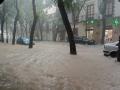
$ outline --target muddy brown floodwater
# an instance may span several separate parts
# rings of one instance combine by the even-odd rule
[[[41,43],[36,43],[36,44],[33,49],[28,49],[28,47],[27,46],[15,45],[15,46],[4,44],[0,44],[0,90],[120,90],[120,63],[116,63],[114,58],[108,57],[104,57],[102,51],[104,46],[100,45],[94,46],[89,46],[85,45],[85,46],[81,45],[77,45],[77,47],[78,55],[74,56],[69,54],[69,45],[68,43],[64,43],[44,42],[39,42]]]

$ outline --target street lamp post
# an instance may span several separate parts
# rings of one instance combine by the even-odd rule
[[[117,61],[120,62],[120,37],[119,35],[119,39],[118,48],[117,57]]]

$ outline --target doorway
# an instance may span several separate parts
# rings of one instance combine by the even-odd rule
[[[93,38],[93,30],[88,30],[87,33],[87,39],[88,37],[91,41]]]
[[[107,30],[105,30],[105,43],[107,43],[112,42],[113,34],[113,30],[111,29]]]

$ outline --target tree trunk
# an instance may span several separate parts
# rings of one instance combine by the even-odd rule
[[[14,23],[13,36],[12,40],[12,44],[15,45],[16,32],[17,23],[19,16],[19,15],[18,2],[17,0],[16,1],[16,8],[17,12],[14,22]]]
[[[1,42],[5,43],[4,42],[4,29],[5,17],[6,12],[5,9],[5,3],[3,3],[2,12],[2,13],[1,17],[2,15],[1,20]]]
[[[32,28],[31,26],[30,39],[29,48],[33,48],[33,41],[34,33],[37,21],[37,17],[36,10],[35,0],[32,0],[33,9],[33,13],[34,17]]]
[[[65,41],[65,31],[62,30],[60,33],[60,41]]]
[[[40,30],[41,42],[43,39],[43,33],[42,35],[43,32],[42,28],[43,30],[43,25],[42,27],[41,22],[39,22],[39,26]]]
[[[27,28],[28,30],[27,22],[25,26],[26,37],[28,37],[28,35]]]
[[[41,41],[43,41],[42,30],[40,30],[41,37]]]
[[[1,22],[1,42],[5,43],[4,42],[4,25],[5,21],[3,17],[2,19]]]
[[[21,33],[20,31],[20,37],[23,37],[24,35],[23,26],[20,22],[20,29]]]
[[[70,54],[76,55],[77,54],[76,50],[76,46],[74,40],[74,38],[71,26],[69,21],[68,18],[67,14],[65,9],[63,0],[58,0],[58,7],[63,20],[63,22],[67,31],[69,41],[70,45]]]
[[[57,39],[57,34],[58,34],[57,30],[58,28],[54,30],[53,33],[53,41],[56,41]]]
[[[9,39],[8,32],[7,23],[7,19],[6,21],[6,43],[8,43],[8,37]]]
[[[14,26],[13,33],[12,44],[15,45],[16,32],[17,23],[18,19],[18,16],[15,17]]]

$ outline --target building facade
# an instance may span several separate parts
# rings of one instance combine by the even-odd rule
[[[106,4],[102,3],[102,0],[88,0],[85,5],[85,9],[84,7],[79,17],[79,23],[77,25],[78,31],[78,35],[81,36],[86,36],[90,39],[94,39],[97,43],[100,43],[102,38],[103,22],[102,24],[103,20],[102,15],[104,8],[105,10],[105,23],[106,21],[105,30],[105,43],[117,41],[120,34],[120,11],[119,13],[120,8],[120,4],[119,0],[105,0]],[[105,4],[105,6],[107,7],[103,8]]]

